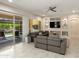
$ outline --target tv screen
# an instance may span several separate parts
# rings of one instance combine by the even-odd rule
[[[60,22],[57,22],[57,28],[60,28]]]
[[[50,22],[50,28],[55,28],[55,22]]]
[[[60,28],[60,22],[50,22],[50,28]]]

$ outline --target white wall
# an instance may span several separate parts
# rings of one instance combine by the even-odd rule
[[[29,31],[29,18],[28,17],[24,17],[23,20],[23,39],[25,39],[25,38],[27,35]],[[23,41],[24,41],[25,40],[23,40]]]

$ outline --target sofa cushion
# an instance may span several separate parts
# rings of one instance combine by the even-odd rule
[[[37,43],[35,46],[35,47],[47,50],[47,46],[48,45],[44,44]]]
[[[60,50],[61,48],[49,45],[48,46],[48,50],[54,52],[58,52],[56,53],[61,52]]]
[[[46,39],[48,38],[45,36],[37,36],[37,38]]]
[[[48,37],[48,40],[58,41],[62,41],[62,38],[54,37]]]
[[[51,45],[60,47],[61,45],[62,39],[60,38],[48,38],[48,44]]]
[[[37,41],[38,43],[47,44],[47,37],[45,36],[37,36]]]

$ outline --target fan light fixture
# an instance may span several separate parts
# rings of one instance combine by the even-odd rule
[[[16,0],[7,0],[11,3],[15,1]]]
[[[42,17],[43,15],[43,17],[47,15],[43,14]]]
[[[77,11],[73,10],[72,9],[72,13],[75,13]]]

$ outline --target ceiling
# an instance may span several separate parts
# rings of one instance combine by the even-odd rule
[[[16,0],[15,2],[11,3],[8,2],[8,0],[0,0],[0,2],[4,3],[9,5],[20,9],[26,12],[33,13],[31,14],[42,16],[42,15],[51,16],[57,16],[62,15],[60,16],[64,15],[67,15],[72,13],[72,9],[73,10],[77,11],[74,13],[79,13],[79,0]],[[53,12],[51,11],[47,12],[49,7],[51,6],[54,7],[55,6],[58,8],[54,9],[58,12]]]

